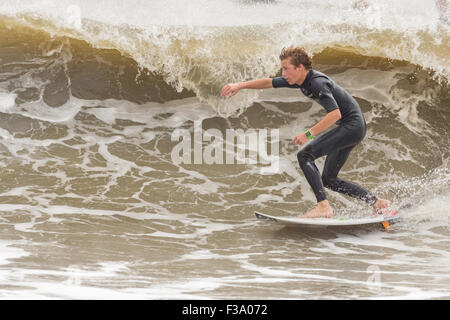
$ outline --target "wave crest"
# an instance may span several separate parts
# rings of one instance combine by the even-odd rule
[[[92,56],[101,56],[105,49],[111,50],[107,54],[113,64],[121,59],[114,51],[119,52],[121,56],[132,59],[136,65],[129,61],[123,63],[122,72],[129,72],[133,67],[136,81],[144,74],[152,73],[151,83],[164,81],[180,93],[185,89],[194,93],[200,100],[209,104],[220,114],[229,115],[250,105],[257,96],[257,92],[245,92],[231,99],[225,100],[219,97],[220,88],[226,83],[275,76],[279,71],[279,62],[278,55],[282,47],[292,44],[302,44],[315,58],[328,48],[332,48],[333,54],[328,56],[328,63],[339,65],[353,65],[356,61],[370,57],[382,57],[382,64],[395,65],[405,61],[433,71],[438,79],[445,82],[448,77],[449,64],[448,55],[450,39],[446,27],[438,27],[434,30],[412,30],[371,29],[366,26],[358,26],[344,23],[338,24],[313,23],[306,26],[299,23],[280,23],[269,25],[231,26],[221,27],[154,25],[141,28],[123,24],[112,25],[83,18],[81,26],[68,24],[64,21],[30,13],[21,13],[13,17],[2,17],[3,33],[15,28],[21,37],[26,37],[26,28],[30,28],[43,39],[48,38],[38,46],[50,56],[57,51],[61,53],[61,39],[71,39],[65,42],[76,51],[91,51]],[[91,49],[79,42],[87,42]]]

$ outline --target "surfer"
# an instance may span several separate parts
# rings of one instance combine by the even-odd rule
[[[229,98],[235,95],[240,89],[254,89],[277,88],[283,87],[300,89],[304,94],[316,101],[326,109],[327,115],[313,127],[299,134],[293,139],[293,143],[303,146],[309,142],[297,155],[300,166],[317,199],[317,206],[302,217],[309,218],[325,217],[329,218],[333,216],[333,210],[327,198],[324,187],[365,201],[373,207],[374,211],[380,211],[391,204],[388,200],[378,198],[366,189],[352,182],[337,178],[338,174],[348,157],[351,151],[364,137],[366,133],[366,123],[357,101],[347,92],[326,75],[312,68],[312,61],[303,47],[291,47],[283,49],[280,55],[282,76],[273,78],[265,78],[243,82],[226,84],[222,89],[221,96]],[[321,176],[314,160],[323,156],[327,156],[323,171]],[[326,132],[324,132],[336,123],[338,126]]]

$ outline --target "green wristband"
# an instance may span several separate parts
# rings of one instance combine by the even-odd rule
[[[314,137],[310,131],[309,128],[307,131],[306,129],[305,135],[308,139],[313,140],[314,138]]]

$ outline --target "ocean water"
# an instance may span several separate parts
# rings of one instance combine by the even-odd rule
[[[450,200],[449,14],[445,1],[272,1],[229,0],[161,1],[0,1],[0,299],[450,299],[450,225],[448,204]],[[294,136],[318,122],[325,114],[324,109],[294,89],[243,90],[231,99],[220,98],[220,90],[226,83],[280,75],[280,49],[291,44],[304,46],[313,57],[314,68],[325,73],[353,95],[360,104],[369,128],[365,140],[354,149],[339,176],[353,181],[392,201],[393,208],[402,208],[401,217],[386,233],[381,226],[339,228],[289,228],[255,220],[254,211],[291,216],[304,214],[315,205],[315,199],[297,163],[296,155],[300,147],[291,143]],[[266,156],[250,161],[251,147],[242,156],[247,159],[227,162],[226,135],[230,132],[276,134],[267,146]],[[372,212],[363,202],[327,191],[337,217],[359,217]],[[180,142],[177,132],[191,138],[182,162],[176,161]],[[316,162],[321,171],[324,158]],[[216,137],[208,140],[206,132]]]

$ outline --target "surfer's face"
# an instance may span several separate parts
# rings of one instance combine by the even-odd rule
[[[301,64],[297,67],[292,64],[290,60],[290,58],[288,58],[281,61],[282,75],[290,85],[294,84],[296,83],[300,85],[303,81],[306,75],[305,69],[303,65]]]

